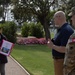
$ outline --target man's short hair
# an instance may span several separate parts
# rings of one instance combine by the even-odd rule
[[[69,16],[71,16],[75,15],[75,6],[71,8],[71,12],[67,15]]]

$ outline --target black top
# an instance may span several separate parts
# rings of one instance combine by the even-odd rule
[[[71,36],[73,32],[74,32],[71,26],[67,23],[65,23],[58,31],[54,38],[52,39],[54,40],[52,40],[55,45],[60,46],[66,46],[67,43],[70,36],[70,34]],[[52,49],[52,55],[55,57],[59,57],[64,58],[65,53],[61,53],[56,51],[57,50]]]
[[[8,62],[7,58],[8,57],[2,54],[0,54],[0,63],[7,63]],[[0,34],[0,48],[2,44],[2,41],[3,39],[6,40],[6,37],[2,34]]]

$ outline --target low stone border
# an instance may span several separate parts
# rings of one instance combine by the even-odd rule
[[[20,68],[22,68],[24,72],[26,72],[27,75],[30,75],[24,68],[21,64],[16,61],[12,56],[9,56],[12,60],[20,66]]]

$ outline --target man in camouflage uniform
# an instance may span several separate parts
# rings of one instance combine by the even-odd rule
[[[75,33],[73,33],[70,37],[68,41],[66,55],[65,53],[64,66],[64,75],[75,75]],[[75,28],[75,8],[74,6],[71,10],[71,13],[68,15],[71,16],[71,17],[73,28]]]

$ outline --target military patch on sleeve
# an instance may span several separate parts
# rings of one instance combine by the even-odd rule
[[[73,42],[74,43],[75,42],[75,38],[70,38],[68,41],[68,43],[72,43]]]

